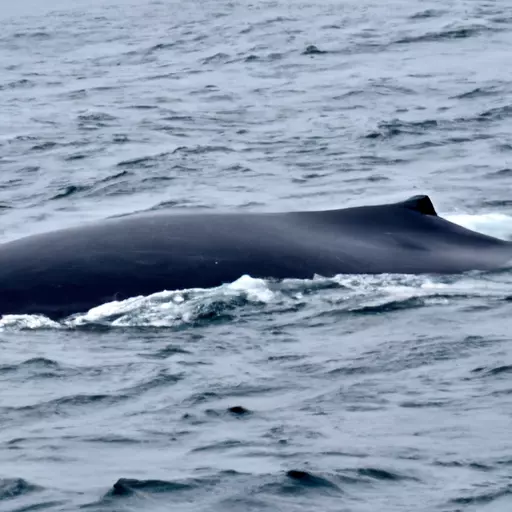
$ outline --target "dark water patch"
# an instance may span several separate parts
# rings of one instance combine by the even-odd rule
[[[456,28],[450,28],[439,31],[431,32],[416,36],[410,36],[401,38],[395,41],[395,44],[410,44],[414,43],[437,42],[441,41],[465,39],[478,36],[485,32],[492,30],[488,27],[475,25],[477,26],[473,26]]]
[[[358,475],[372,480],[376,480],[392,482],[415,479],[409,475],[404,475],[379,468],[367,467],[369,468],[361,468],[356,471]]]
[[[392,299],[383,303],[372,305],[363,305],[354,307],[349,309],[349,313],[356,315],[367,315],[380,314],[404,310],[408,310],[422,307],[426,305],[425,298],[423,297],[411,297],[403,300],[398,299],[394,300]]]
[[[0,408],[3,418],[1,419],[14,418],[21,419],[22,417],[29,419],[43,420],[48,417],[55,416],[63,416],[70,415],[79,411],[83,414],[85,410],[84,408],[95,406],[106,406],[111,407],[128,397],[118,395],[116,396],[108,394],[83,394],[64,397],[36,404],[17,407],[6,407]]]
[[[298,484],[302,487],[319,488],[325,488],[334,489],[341,492],[341,490],[338,486],[328,479],[324,477],[316,475],[310,472],[302,470],[290,470],[286,472],[286,476],[294,482]]]
[[[12,138],[13,139],[8,139],[8,143],[22,142],[38,141],[38,137],[33,135],[19,135]]]
[[[26,79],[21,79],[13,81],[12,81],[5,84],[0,84],[0,91],[8,89],[26,89],[35,87],[37,84],[34,82],[30,80]]]
[[[333,478],[313,473],[314,472],[298,469],[290,469],[283,475],[274,476],[270,475],[264,478],[262,482],[256,483],[255,488],[251,494],[271,499],[275,504],[278,499],[285,499],[289,507],[289,500],[309,496],[312,498],[331,497],[339,498],[343,495],[343,491],[333,480]]]
[[[177,374],[169,373],[168,370],[160,370],[156,375],[142,382],[124,389],[122,391],[124,396],[137,396],[157,388],[172,386],[183,379],[183,374]]]
[[[117,118],[107,113],[103,112],[95,112],[97,113],[81,114],[77,117],[78,128],[82,130],[96,130],[101,128],[112,127],[117,120]]]
[[[106,183],[117,180],[117,179],[130,176],[133,174],[127,170],[123,170],[123,171],[113,174],[101,179],[98,183]]]
[[[181,80],[183,77],[183,73],[170,72],[168,73],[161,73],[154,75],[153,75],[146,77],[146,80],[150,81],[165,80]]]
[[[233,448],[237,448],[245,446],[244,442],[237,440],[226,440],[222,441],[216,442],[206,445],[197,447],[192,449],[191,452],[195,453],[202,452],[223,452]]]
[[[77,370],[67,367],[61,366],[58,362],[45,358],[33,358],[17,364],[8,364],[0,365],[0,375],[16,374],[20,378],[24,380],[32,378],[60,378],[73,376],[77,374]]]
[[[120,497],[130,496],[140,491],[155,493],[169,493],[178,491],[191,489],[194,485],[183,483],[159,480],[139,480],[135,479],[121,478],[114,485],[107,495],[107,496]]]
[[[494,467],[489,465],[476,462],[461,461],[447,460],[437,460],[432,463],[435,465],[452,468],[467,468],[478,471],[486,472],[491,471],[495,469]]]
[[[382,175],[372,175],[368,176],[364,176],[355,178],[345,179],[344,182],[347,183],[361,183],[365,182],[376,183],[381,182],[390,181],[390,178],[387,177]]]
[[[186,403],[192,406],[205,404],[217,400],[221,398],[218,393],[211,391],[202,392],[196,393],[186,399]]]
[[[500,15],[493,16],[489,19],[493,22],[499,24],[504,24],[508,25],[512,24],[512,16],[500,14]]]
[[[512,144],[508,143],[499,143],[495,145],[495,149],[498,151],[507,153],[512,151]]]
[[[239,416],[246,416],[252,413],[250,411],[244,407],[239,405],[236,406],[228,407],[228,411],[234,415]]]
[[[321,50],[315,45],[310,45],[306,47],[306,49],[301,53],[304,55],[320,55],[328,53],[327,51]]]
[[[172,42],[168,43],[159,43],[150,47],[146,52],[150,54],[155,52],[159,52],[171,49],[175,46],[176,42]]]
[[[450,97],[450,99],[474,99],[502,94],[502,90],[495,86],[490,86],[486,87],[477,87],[466,92],[455,95]]]
[[[512,365],[500,365],[492,368],[484,367],[478,367],[470,371],[475,374],[476,374],[480,377],[489,377],[512,373]]]
[[[142,355],[147,358],[162,359],[166,359],[178,355],[185,355],[192,354],[192,352],[182,348],[182,347],[172,344],[171,344],[161,349],[156,352]]]
[[[152,110],[158,110],[160,106],[156,105],[141,104],[137,104],[135,105],[130,105],[128,108],[135,110],[141,111]]]
[[[409,19],[416,20],[420,20],[440,17],[444,15],[446,11],[434,9],[427,9],[418,12],[410,16]]]
[[[23,479],[19,478],[13,479],[0,479],[0,501],[7,500],[30,494],[34,492],[42,490],[44,488],[30,483]]]
[[[350,366],[345,366],[333,369],[326,372],[327,375],[338,377],[341,376],[346,376],[361,375],[367,373],[371,369],[366,366],[355,365]]]
[[[108,435],[89,437],[91,438],[85,438],[84,441],[92,443],[104,443],[108,445],[112,444],[127,445],[134,445],[139,444],[142,442],[136,439],[125,436],[112,434],[106,434]]]
[[[125,160],[117,163],[117,167],[124,167],[140,169],[147,169],[156,167],[167,160],[171,154],[167,152],[152,156],[137,157],[129,160]]]
[[[37,31],[29,32],[31,31],[27,32],[18,32],[14,33],[12,37],[18,39],[32,39],[41,41],[44,40],[48,40],[52,38],[52,36],[50,33],[43,31]]]
[[[66,502],[61,500],[52,500],[48,501],[44,501],[32,505],[22,506],[11,510],[10,512],[37,512],[37,511],[49,509],[64,510],[62,507]]]
[[[189,94],[193,96],[200,96],[204,95],[207,96],[213,94],[211,93],[219,92],[220,90],[217,86],[210,84],[199,89],[191,91]],[[231,98],[231,96],[228,97]]]
[[[496,343],[497,339],[484,339],[480,337],[466,337],[459,339],[446,338],[441,336],[423,336],[405,344],[403,340],[387,344],[380,350],[365,352],[363,357],[367,367],[365,373],[372,373],[390,372],[394,373],[430,365],[434,362],[455,360],[459,361],[484,348],[489,347]],[[341,372],[346,371],[342,367]]]
[[[247,203],[242,204],[237,208],[244,209],[248,209],[261,208],[265,206],[265,203],[261,202],[249,202]]]
[[[34,151],[41,152],[50,150],[60,145],[56,142],[52,141],[48,141],[43,143],[37,144],[31,147],[31,150]]]
[[[92,122],[101,121],[115,121],[117,118],[114,116],[104,112],[95,112],[97,113],[81,114],[77,117],[79,121],[87,122],[92,121]]]
[[[65,96],[66,98],[74,100],[80,100],[86,98],[88,93],[87,90],[83,89],[79,89],[66,93]]]
[[[247,475],[231,470],[226,470],[198,478],[189,478],[178,481],[171,480],[149,479],[145,480],[132,478],[120,478],[104,496],[98,502],[85,505],[80,508],[99,510],[122,510],[124,500],[129,500],[126,505],[140,505],[136,508],[145,510],[150,507],[164,505],[167,509],[170,501],[175,506],[181,504],[189,508],[190,504],[200,499],[206,494],[210,500],[224,494],[226,490],[235,485],[235,481],[242,477],[249,486],[250,480]]]
[[[195,118],[192,116],[186,115],[175,114],[163,117],[162,116],[162,120],[169,121],[173,122],[176,121],[195,122]]]
[[[417,400],[407,400],[409,401],[404,401],[400,403],[400,407],[407,408],[443,408],[451,404],[453,402],[450,400],[425,400],[421,401]]]
[[[489,490],[488,492],[484,492],[467,496],[463,496],[449,500],[453,503],[459,505],[475,505],[482,506],[490,503],[500,498],[507,496],[512,495],[512,485],[507,485],[501,489]]]
[[[512,205],[512,198],[510,199],[491,199],[483,200],[481,204],[485,207],[497,209],[509,209]],[[508,296],[506,300],[509,300]]]
[[[68,161],[71,162],[76,161],[83,160],[91,156],[93,156],[83,153],[73,153],[75,154],[68,155],[64,157],[64,161]]]
[[[486,177],[489,178],[508,178],[512,176],[512,170],[509,166],[504,169],[500,169],[499,171],[495,171],[487,173]]]
[[[73,196],[90,189],[90,187],[79,185],[67,185],[64,189],[60,191],[52,197],[51,196],[50,200],[58,200],[67,198]]]
[[[181,146],[177,148],[173,151],[173,154],[198,155],[201,155],[210,153],[227,152],[232,152],[233,150],[226,146],[199,145],[197,146],[190,147],[188,146]]]
[[[421,135],[429,131],[437,129],[439,124],[437,120],[430,119],[414,122],[406,122],[398,119],[387,122],[382,122],[378,124],[378,130],[368,133],[364,138],[371,139],[388,139],[402,135]]]
[[[130,140],[128,136],[124,134],[114,134],[112,137],[112,142],[115,144],[125,144],[129,142],[130,142]]]
[[[504,105],[504,106],[493,108],[485,111],[480,114],[477,118],[478,121],[493,121],[506,119],[512,116],[512,105]]]
[[[210,64],[216,64],[227,63],[230,58],[231,57],[227,54],[222,52],[219,52],[203,59],[202,61],[203,65]]]

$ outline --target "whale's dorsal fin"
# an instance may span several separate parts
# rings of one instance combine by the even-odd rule
[[[404,207],[425,215],[437,216],[437,213],[430,198],[426,195],[416,195],[398,204]]]

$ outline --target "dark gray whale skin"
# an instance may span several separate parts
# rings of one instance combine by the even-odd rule
[[[405,274],[434,274],[459,273],[472,270],[494,270],[505,266],[512,258],[512,243],[467,230],[438,216],[428,196],[416,196],[400,203],[332,210],[277,213],[199,213],[193,214],[155,213],[112,218],[99,223],[30,236],[0,245],[0,314],[42,314],[56,320],[110,301],[169,290],[213,287],[232,282],[245,274],[258,278],[311,278],[315,275],[398,273]]]

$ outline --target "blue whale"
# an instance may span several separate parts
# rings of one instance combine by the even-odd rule
[[[261,278],[312,278],[316,275],[397,273],[404,274],[434,274],[459,273],[472,270],[493,270],[506,266],[512,258],[512,243],[471,231],[438,216],[428,196],[416,196],[399,203],[331,210],[276,213],[201,213],[192,214],[150,213],[108,219],[102,222],[30,236],[0,245],[0,314],[43,314],[53,319],[59,319],[75,313],[84,312],[103,303],[166,290],[213,287],[232,282],[245,274]]]

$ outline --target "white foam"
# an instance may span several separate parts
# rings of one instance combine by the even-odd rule
[[[18,330],[49,329],[62,328],[61,324],[55,322],[44,316],[38,315],[4,315],[0,320],[0,330],[11,329]]]
[[[265,280],[252,278],[248,275],[244,275],[234,282],[228,285],[226,289],[244,293],[249,301],[256,302],[269,303],[275,298],[275,294],[269,289],[268,284]]]
[[[255,303],[268,303],[274,299],[274,293],[270,290],[266,281],[262,279],[256,279],[245,275],[232,283],[211,289],[194,289],[160,292],[147,296],[140,296],[121,301],[113,301],[93,308],[83,315],[77,315],[65,321],[68,326],[75,327],[92,323],[106,324],[119,327],[138,326],[168,327],[181,323],[191,323],[210,311],[214,314],[238,300]]]
[[[480,232],[487,235],[509,240],[512,240],[512,216],[498,213],[488,213],[479,215],[465,214],[455,214],[443,216],[448,220],[469,229]]]

